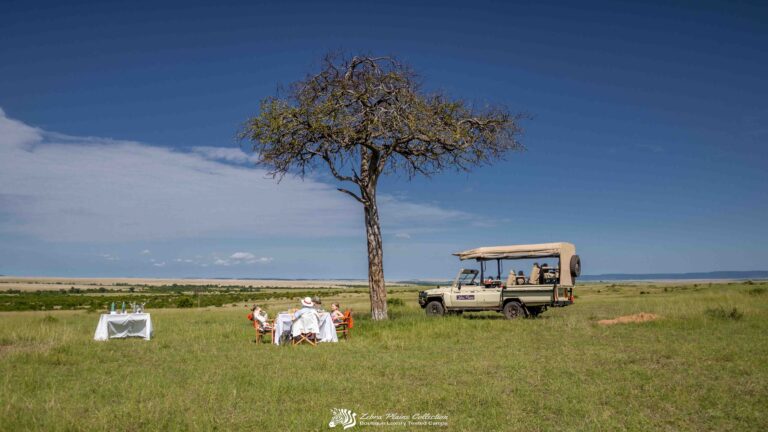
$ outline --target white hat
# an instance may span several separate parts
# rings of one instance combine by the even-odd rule
[[[311,298],[309,297],[305,297],[301,302],[302,305],[306,307],[313,307],[314,304],[313,303]]]

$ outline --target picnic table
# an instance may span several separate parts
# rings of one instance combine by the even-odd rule
[[[113,338],[139,337],[149,341],[153,333],[152,321],[149,313],[131,313],[129,314],[101,314],[93,340],[104,341]]]
[[[320,331],[317,336],[318,342],[339,342],[334,324],[331,318],[330,313],[326,312],[320,312],[318,322]],[[286,332],[290,335],[290,331],[292,324],[293,314],[287,312],[283,312],[278,314],[275,320],[275,337],[272,339],[274,344],[279,345],[281,340],[281,335]]]

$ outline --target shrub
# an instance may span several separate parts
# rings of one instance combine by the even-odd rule
[[[391,307],[400,306],[404,306],[404,302],[402,299],[398,298],[388,298],[387,301],[387,306]]]
[[[190,308],[194,306],[194,304],[192,300],[188,297],[183,297],[178,300],[177,299],[176,306],[179,308]]]
[[[717,308],[708,308],[704,313],[711,318],[725,320],[731,320],[738,321],[743,317],[743,313],[734,307],[731,311],[728,311],[721,306]]]
[[[753,295],[761,295],[767,292],[766,288],[762,287],[755,287],[757,288],[753,288],[747,291],[748,294]]]

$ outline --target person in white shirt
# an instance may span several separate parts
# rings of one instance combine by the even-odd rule
[[[319,316],[318,312],[314,307],[314,303],[310,297],[305,297],[301,302],[302,308],[295,312],[293,317],[294,321],[300,318],[303,314],[308,313],[313,313]]]
[[[268,318],[267,312],[262,309],[258,306],[254,304],[253,311],[252,309],[254,323],[263,331],[271,330],[270,324],[267,322]]]
[[[314,303],[310,297],[306,297],[301,302],[302,308],[298,310],[293,314],[292,327],[292,335],[295,339],[302,332],[313,330],[311,333],[318,333],[318,326],[319,314],[314,307]],[[313,329],[306,328],[305,324],[298,322],[303,319],[301,317],[308,314],[313,314],[315,317]]]

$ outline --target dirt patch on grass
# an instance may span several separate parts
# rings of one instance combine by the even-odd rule
[[[637,314],[622,316],[612,319],[607,319],[598,321],[598,324],[605,325],[609,325],[631,323],[637,323],[651,321],[655,320],[659,318],[659,316],[651,313],[639,313]]]
[[[54,344],[50,342],[46,341],[13,340],[12,339],[2,338],[0,341],[0,359],[13,354],[42,352],[46,352],[53,348]]]

